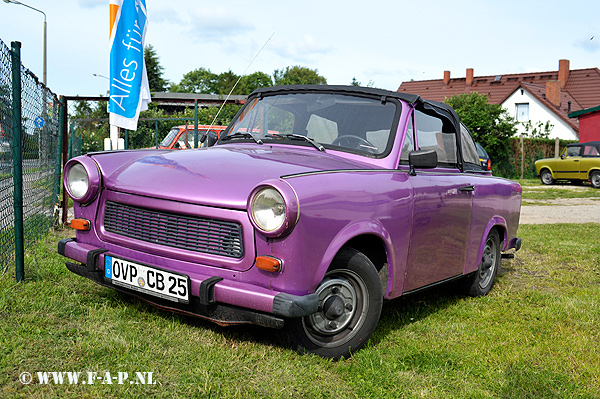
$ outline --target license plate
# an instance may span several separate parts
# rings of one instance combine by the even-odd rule
[[[189,276],[166,271],[107,255],[105,259],[104,277],[111,280],[112,284],[128,288],[140,292],[176,302],[189,303]]]

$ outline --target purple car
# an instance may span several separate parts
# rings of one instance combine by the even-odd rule
[[[76,239],[61,240],[57,251],[71,260],[67,269],[107,287],[135,296],[166,310],[202,317],[223,325],[247,323],[283,329],[294,349],[336,359],[347,356],[363,347],[376,328],[384,301],[460,278],[466,295],[479,296],[489,293],[500,264],[502,250],[519,249],[522,241],[516,237],[521,203],[521,186],[516,182],[491,176],[482,170],[475,143],[451,107],[408,94],[370,88],[319,85],[263,88],[253,93],[214,147],[185,151],[151,150],[90,153],[70,160],[64,167],[64,186],[74,202]]]

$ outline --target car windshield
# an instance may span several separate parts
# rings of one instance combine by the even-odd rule
[[[236,139],[245,140],[253,140],[258,144],[281,141],[290,144],[313,146],[320,150],[331,149],[346,151],[372,156],[383,156],[390,148],[393,141],[392,129],[399,104],[393,100],[384,101],[357,96],[328,93],[297,93],[268,96],[252,99],[233,123],[229,129],[227,138],[221,142],[232,142]]]
[[[179,131],[179,128],[172,128],[170,132],[168,134],[163,140],[160,144],[161,147],[168,147],[171,143]]]

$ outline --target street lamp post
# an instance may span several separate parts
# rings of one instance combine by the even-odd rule
[[[43,52],[43,83],[46,87],[47,83],[47,26],[46,15],[43,11],[38,9],[31,6],[15,0],[3,0],[6,4],[11,4],[21,5],[34,10],[43,14],[44,18],[44,29]]]
[[[16,0],[2,0],[8,4],[12,4],[21,5],[31,9],[40,13],[44,16],[44,28],[43,51],[43,85],[45,86],[43,91],[42,106],[42,114],[44,119],[48,118],[47,117],[46,88],[47,90],[47,24],[46,15],[43,11],[29,5]],[[42,162],[42,160],[45,155],[46,154],[42,154],[42,135],[46,130],[46,124],[44,123],[41,130],[38,134],[38,162]]]

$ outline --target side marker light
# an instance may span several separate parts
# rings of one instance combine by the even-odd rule
[[[274,257],[268,256],[258,256],[256,259],[256,267],[262,270],[269,272],[277,272],[281,271],[282,267],[282,261]]]
[[[83,231],[89,231],[90,229],[90,221],[85,219],[72,219],[70,225],[73,229]]]

